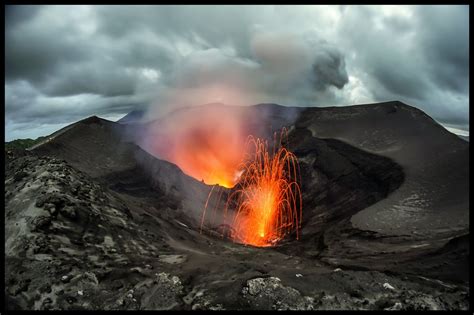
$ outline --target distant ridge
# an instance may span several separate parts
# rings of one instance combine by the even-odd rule
[[[142,119],[145,113],[145,111],[141,110],[134,110],[130,112],[115,122],[122,124],[126,124],[138,122]]]

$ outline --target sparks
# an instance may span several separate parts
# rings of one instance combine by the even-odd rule
[[[298,239],[301,225],[302,213],[302,200],[300,187],[298,183],[299,177],[299,168],[296,156],[282,145],[286,132],[285,128],[280,135],[280,140],[277,144],[277,138],[275,133],[273,151],[269,152],[268,142],[259,138],[249,136],[246,145],[246,155],[240,167],[241,175],[238,183],[228,198],[224,210],[225,215],[233,213],[231,223],[232,228],[231,239],[236,242],[261,247],[271,246],[282,239],[294,230]]]

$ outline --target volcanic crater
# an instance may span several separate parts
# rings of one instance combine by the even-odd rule
[[[294,232],[270,247],[257,247],[236,243],[227,237],[220,208],[203,218],[206,201],[213,206],[237,188],[217,187],[221,194],[209,194],[212,186],[186,174],[175,164],[156,157],[139,136],[170,118],[145,123],[128,120],[112,122],[94,116],[63,128],[26,152],[6,152],[5,177],[6,233],[6,296],[8,309],[307,309],[467,309],[469,293],[469,197],[469,144],[446,130],[420,110],[398,101],[345,107],[295,108],[269,104],[241,107],[212,104],[185,109],[180,112],[217,109],[233,116],[237,111],[246,117],[246,130],[255,136],[268,138],[283,127],[287,128],[287,146],[297,158],[300,170],[303,213],[298,239]]]

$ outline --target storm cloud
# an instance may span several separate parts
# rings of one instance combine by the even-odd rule
[[[469,78],[469,6],[166,6],[10,6],[6,8],[5,49],[5,83],[6,139],[40,136],[91,114],[114,120],[134,109],[150,107],[159,112],[181,106],[189,106],[212,102],[240,105],[270,102],[291,106],[338,106],[392,100],[399,100],[420,108],[440,122],[454,128],[468,130]]]

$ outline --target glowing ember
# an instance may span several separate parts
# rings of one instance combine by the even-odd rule
[[[230,207],[236,205],[232,220],[232,232],[230,236],[236,242],[262,247],[273,245],[294,230],[298,239],[298,230],[301,226],[302,208],[302,201],[300,188],[298,183],[299,169],[295,155],[282,146],[280,142],[277,146],[276,135],[274,141],[273,152],[269,153],[268,142],[249,136],[247,143],[246,157],[240,168],[243,172],[236,188],[229,196],[223,213],[227,214]],[[280,139],[287,133],[283,130]]]

